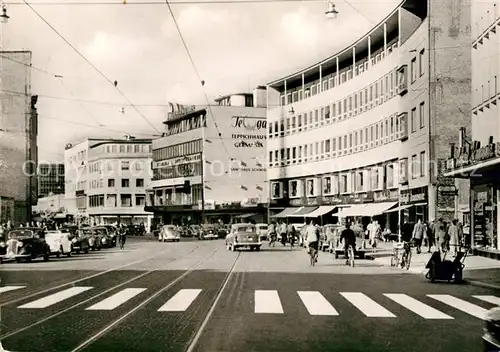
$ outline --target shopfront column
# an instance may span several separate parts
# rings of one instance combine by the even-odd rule
[[[437,187],[434,185],[429,185],[428,188],[428,220],[431,221],[438,220],[436,219],[437,213]]]

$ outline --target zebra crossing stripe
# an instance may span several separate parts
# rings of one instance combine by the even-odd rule
[[[277,290],[255,290],[255,313],[280,314],[284,313],[282,305]]]
[[[17,308],[28,309],[39,309],[48,307],[67,299],[80,294],[93,288],[91,287],[73,287],[59,292],[20,306]]]
[[[336,310],[326,299],[320,292],[316,291],[298,291],[297,293],[308,311],[310,315],[333,316],[338,316],[339,314]]]
[[[27,287],[25,286],[2,286],[4,287],[0,287],[0,293],[3,293],[20,289]]]
[[[126,288],[115,294],[97,303],[86,309],[87,310],[112,310],[116,308],[134,297],[147,290],[144,288]]]
[[[443,303],[461,311],[476,317],[485,321],[487,310],[483,308],[452,296],[444,294],[431,294],[427,296]]]
[[[454,319],[454,318],[441,312],[440,311],[417,300],[405,294],[384,294],[385,296],[418,315],[426,319]]]
[[[200,289],[182,289],[178,292],[169,300],[161,307],[157,311],[183,311],[187,310],[192,303],[198,296],[202,290]]]
[[[340,294],[358,309],[364,314],[368,317],[395,317],[395,315],[364,294],[359,292],[340,292]]]
[[[487,295],[475,295],[471,297],[473,297],[480,300],[496,305],[500,305],[500,298],[495,296]]]

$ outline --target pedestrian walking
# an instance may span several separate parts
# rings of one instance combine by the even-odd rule
[[[456,256],[457,254],[458,247],[459,243],[459,230],[457,225],[458,221],[454,219],[448,229],[449,245],[453,251],[453,255]]]
[[[438,227],[436,233],[436,238],[439,248],[443,253],[447,253],[447,241],[444,223],[438,223],[437,225]]]
[[[433,221],[429,223],[426,229],[427,236],[428,252],[429,253],[431,253],[432,247],[433,246],[435,246],[435,231],[434,233],[435,222]]]
[[[419,218],[414,226],[413,231],[412,237],[414,238],[416,247],[417,254],[421,254],[421,249],[422,243],[426,230],[425,231],[425,226],[422,222],[421,218]]]

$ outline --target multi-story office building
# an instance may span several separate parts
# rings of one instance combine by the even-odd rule
[[[37,176],[38,180],[38,198],[45,197],[52,195],[64,194],[65,183],[64,176],[64,163],[44,163],[38,165],[38,172]]]
[[[441,164],[446,160],[450,142],[456,139],[455,126],[466,122],[470,93],[469,9],[464,1],[441,0],[420,1],[408,0],[402,2],[395,10],[369,32],[351,45],[321,62],[268,84],[268,167],[273,213],[284,208],[277,216],[326,215],[338,205],[349,205],[341,211],[344,216],[376,216],[384,213],[381,224],[386,223],[397,232],[398,214],[412,222],[419,216],[424,220],[455,216],[454,197],[440,191],[440,186],[451,181],[442,178]]]
[[[470,49],[472,53],[472,97],[471,130],[464,125],[457,125],[456,133],[460,136],[458,146],[452,146],[453,153],[448,161],[448,175],[470,181],[470,221],[467,227],[468,234],[466,238],[479,254],[500,257],[500,242],[497,237],[500,232],[500,184],[499,180],[500,172],[500,84],[498,79],[500,72],[500,35],[498,31],[500,23],[500,1],[485,1],[473,0],[471,26],[472,36]]]
[[[142,139],[128,138],[123,140],[117,139],[89,139],[74,145],[67,145],[65,152],[65,190],[66,198],[76,199],[77,219],[87,219],[91,224],[122,223],[141,223],[149,227],[153,215],[145,211],[145,190],[151,180],[151,164],[152,160],[151,139]]]
[[[37,158],[37,113],[36,108],[37,96],[31,96],[31,65],[32,53],[28,51],[0,51],[0,105],[0,224],[9,221],[17,224],[31,221],[32,207],[37,201],[37,178],[36,174]]]
[[[165,132],[163,137],[153,141],[153,176],[152,187],[148,201],[148,209],[153,211],[159,222],[168,223],[199,223],[204,216],[206,221],[229,221],[231,217],[253,214],[267,215],[266,206],[267,196],[265,158],[266,152],[266,99],[265,88],[257,88],[253,94],[234,94],[217,99],[214,106],[173,106],[165,123]]]

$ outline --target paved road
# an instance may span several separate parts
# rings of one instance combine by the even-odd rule
[[[4,264],[0,269],[0,300],[2,323],[0,338],[7,351],[54,352],[93,351],[195,351],[200,352],[269,351],[476,351],[481,349],[481,335],[485,310],[500,303],[500,291],[480,287],[431,284],[420,276],[402,272],[398,269],[382,267],[373,261],[358,261],[355,268],[346,267],[328,255],[321,255],[317,267],[310,267],[304,251],[285,249],[280,246],[258,252],[226,252],[222,241],[190,241],[160,244],[144,240],[130,242],[126,250],[107,250],[80,257],[27,264]]]

